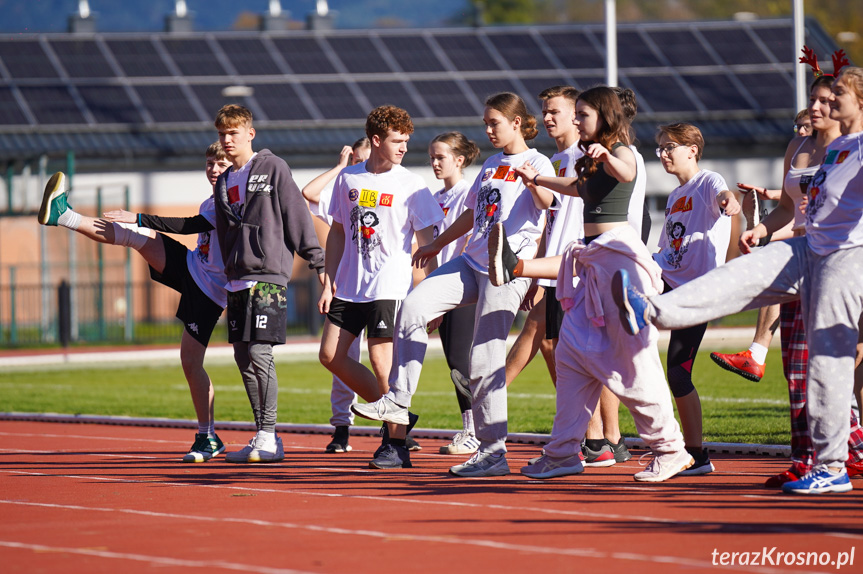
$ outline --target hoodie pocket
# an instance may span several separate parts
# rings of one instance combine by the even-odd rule
[[[240,230],[240,237],[234,255],[234,268],[242,274],[245,271],[261,271],[265,265],[266,257],[261,246],[259,226],[243,223]]]

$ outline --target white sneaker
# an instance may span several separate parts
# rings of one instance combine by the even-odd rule
[[[510,471],[504,453],[493,454],[476,452],[468,461],[460,465],[456,465],[450,468],[449,472],[457,476],[466,477],[476,477],[499,476],[509,475]]]
[[[282,441],[276,434],[263,431],[259,431],[256,436],[254,449],[249,453],[247,462],[252,463],[262,463],[279,462],[284,460],[284,453]]]
[[[463,430],[455,435],[450,444],[440,447],[440,454],[471,454],[477,451],[480,445],[479,441],[474,434]]]
[[[408,408],[401,406],[390,400],[386,395],[376,401],[364,404],[355,403],[351,405],[351,410],[357,415],[372,420],[380,421],[407,426],[410,422]]]
[[[675,453],[663,454],[647,453],[645,456],[652,454],[654,457],[645,470],[635,474],[633,478],[637,481],[650,482],[660,482],[668,479],[691,467],[694,463],[694,458],[684,449]]]
[[[255,442],[257,435],[251,439],[248,444],[238,451],[225,453],[225,461],[231,463],[244,463],[248,462],[248,457],[254,448]]]
[[[521,468],[521,474],[531,478],[542,479],[578,474],[584,472],[584,466],[578,454],[567,457],[555,459],[547,455],[541,456],[537,462]]]

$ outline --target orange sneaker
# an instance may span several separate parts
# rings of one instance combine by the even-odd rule
[[[754,382],[759,382],[764,375],[766,365],[757,363],[752,357],[750,350],[747,350],[736,354],[711,353],[710,356],[713,361],[721,367]]]

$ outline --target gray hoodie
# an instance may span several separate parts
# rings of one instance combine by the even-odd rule
[[[230,208],[227,185],[228,170],[219,176],[214,193],[216,208],[216,226],[228,280],[247,280],[271,283],[286,286],[291,277],[294,252],[309,262],[309,267],[320,273],[324,273],[324,252],[318,242],[309,210],[286,162],[265,148],[251,162],[242,219],[238,218]]]

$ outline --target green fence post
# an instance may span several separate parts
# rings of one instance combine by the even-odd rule
[[[125,285],[126,311],[124,337],[127,342],[133,341],[134,335],[133,291],[132,286],[132,250],[128,247],[126,251],[125,274],[126,278]],[[124,210],[130,211],[130,189],[127,184],[124,191]]]
[[[17,336],[16,311],[16,267],[11,265],[9,269],[10,283],[10,344],[17,344],[18,337]]]
[[[98,327],[99,339],[103,341],[107,340],[107,330],[104,305],[104,277],[105,273],[104,264],[104,252],[102,243],[97,243],[97,257],[98,279],[96,298],[97,321]],[[101,215],[103,206],[102,187],[96,188],[96,209],[97,217]]]

